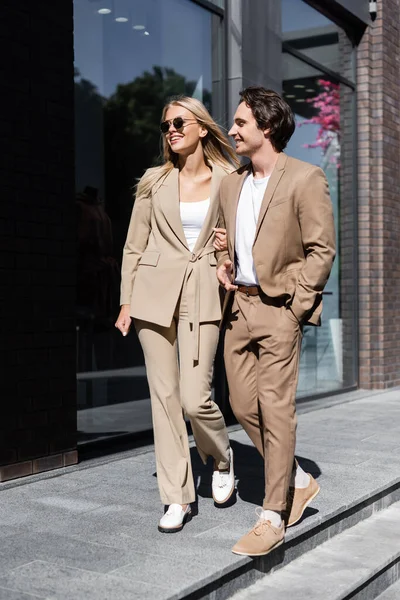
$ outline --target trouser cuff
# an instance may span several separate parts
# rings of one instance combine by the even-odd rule
[[[266,501],[264,501],[262,506],[263,510],[270,510],[279,512],[283,512],[286,508],[287,503],[286,502],[278,503],[274,504]]]
[[[168,497],[164,496],[161,496],[161,501],[164,505],[179,504],[183,505],[187,504],[191,504],[195,502],[196,498],[194,493],[194,495],[176,495]]]

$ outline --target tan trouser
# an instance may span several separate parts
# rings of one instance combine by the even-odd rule
[[[183,292],[170,327],[162,327],[145,321],[135,320],[135,325],[144,353],[148,380],[150,389],[157,469],[157,476],[161,499],[164,504],[187,504],[195,501],[195,493],[186,426],[183,413],[183,409],[190,420],[197,448],[203,461],[206,462],[208,456],[213,456],[219,469],[229,468],[229,440],[223,416],[219,408],[211,399],[211,389],[214,359],[219,335],[218,322],[200,323],[198,363],[193,360],[193,333],[188,317],[186,294]]]
[[[291,473],[293,469],[297,421],[295,403],[299,358],[302,334],[300,325],[290,310],[265,296],[248,296],[236,291],[230,315],[228,316],[225,340],[225,362],[230,394],[230,399],[233,412],[265,460],[265,494],[263,509],[281,510],[285,508]]]

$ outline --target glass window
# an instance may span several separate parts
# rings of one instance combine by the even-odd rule
[[[189,0],[74,0],[76,164],[76,201],[78,236],[77,341],[78,401],[79,405],[78,426],[81,442],[132,432],[151,429],[150,403],[142,352],[135,332],[124,338],[113,327],[118,313],[121,257],[133,203],[133,187],[145,169],[158,163],[160,152],[159,124],[162,108],[168,98],[177,94],[191,95],[203,101],[217,119],[223,109],[221,51],[221,18]]]
[[[352,50],[347,54],[351,64],[344,64],[343,57],[343,50],[344,38],[347,45],[351,46],[344,33],[338,26],[302,0],[281,0],[282,6],[282,38],[286,47],[291,48],[331,70],[341,74],[351,80],[355,79],[352,68]]]
[[[351,62],[351,46],[340,31],[337,48],[332,54],[334,61],[325,60],[320,69],[312,67],[288,51],[283,53],[283,94],[295,113],[296,130],[287,147],[288,155],[319,166],[324,170],[328,180],[333,207],[337,238],[337,255],[330,278],[324,292],[324,307],[321,327],[305,327],[301,356],[298,392],[299,397],[333,390],[354,385],[357,380],[355,347],[356,331],[356,290],[354,236],[355,232],[354,167],[353,153],[354,149],[354,90],[324,73],[323,68],[329,61],[330,69],[339,60],[334,70],[340,70],[340,65]],[[295,9],[304,6],[305,14],[300,12],[297,26],[299,30],[305,26],[307,16],[310,33],[316,27],[322,26],[327,19],[299,0],[283,0],[283,26],[289,30],[296,28]],[[328,54],[322,54],[318,58],[327,58]],[[292,15],[284,14],[290,8]]]

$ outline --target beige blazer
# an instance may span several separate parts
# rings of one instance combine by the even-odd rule
[[[319,325],[322,308],[322,292],[327,282],[335,255],[335,235],[333,214],[327,179],[320,168],[287,156],[281,153],[269,180],[262,203],[256,229],[255,239],[252,252],[256,271],[260,286],[264,293],[271,297],[282,297],[300,322]],[[235,248],[236,215],[239,198],[243,183],[252,165],[246,165],[225,178],[220,188],[220,226],[227,228],[228,244],[228,252],[218,254],[218,266],[228,258],[234,263]],[[229,294],[224,305],[224,310],[229,301]]]
[[[185,236],[180,215],[178,180],[178,169],[174,168],[169,174],[154,186],[150,197],[137,196],[134,205],[123,254],[120,304],[130,304],[130,313],[132,317],[167,327],[171,324],[184,281],[187,281],[187,291],[190,321],[194,324],[195,342],[194,356],[198,356],[198,327],[201,322],[212,321],[219,321],[221,317],[221,304],[219,286],[216,277],[216,258],[213,246],[213,228],[218,225],[219,209],[218,199],[220,182],[228,173],[218,165],[212,165],[212,175],[210,199],[210,206],[193,253],[189,250]]]

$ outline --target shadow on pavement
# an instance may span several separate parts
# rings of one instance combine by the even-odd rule
[[[241,500],[258,506],[262,505],[264,494],[264,461],[254,446],[240,443],[231,439],[231,444],[234,454],[234,461],[235,477],[237,480],[237,493]],[[198,495],[201,497],[208,498],[212,497],[211,487],[212,477],[212,459],[209,459],[207,466],[203,464],[195,448],[191,448],[191,455],[194,477]],[[307,457],[297,456],[296,457],[300,465],[307,473],[311,473],[316,480],[321,475],[321,471],[316,463]],[[315,509],[307,508],[303,518],[316,513]]]

